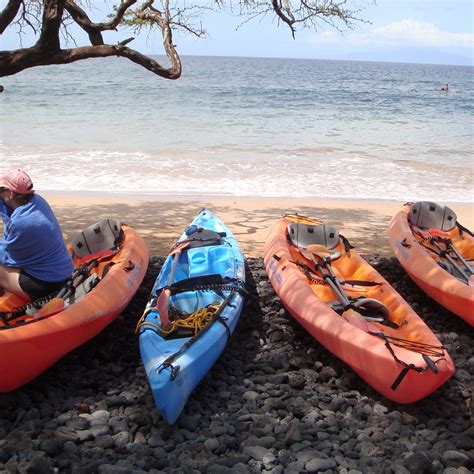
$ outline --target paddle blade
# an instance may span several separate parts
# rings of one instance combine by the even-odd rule
[[[168,311],[169,307],[169,300],[172,292],[168,289],[163,289],[160,294],[157,301],[157,308],[160,318],[162,326],[166,328],[170,324]]]
[[[53,298],[43,306],[40,310],[35,313],[34,317],[38,319],[57,314],[65,309],[65,303],[63,299],[59,298]]]
[[[80,264],[84,263],[88,263],[95,259],[100,260],[105,258],[112,257],[115,253],[114,251],[109,249],[110,250],[105,250],[86,255],[82,257],[79,261]]]
[[[170,251],[170,254],[168,255],[174,255],[179,252],[179,253],[184,249],[190,244],[190,242],[189,240],[185,240],[181,242],[176,244]]]
[[[449,233],[446,232],[436,228],[430,228],[429,227],[428,232],[431,236],[433,236],[441,238],[449,238]]]
[[[380,332],[379,328],[370,322],[365,319],[361,314],[352,309],[347,309],[343,314],[343,318],[354,326],[363,331],[368,332],[370,331],[375,332]]]
[[[331,254],[327,248],[323,245],[317,244],[312,244],[307,246],[307,250],[313,254],[323,257],[329,257]]]

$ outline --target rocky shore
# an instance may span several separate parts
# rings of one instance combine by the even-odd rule
[[[409,279],[394,258],[383,258],[376,255],[368,258],[425,320],[449,351],[457,369],[454,377],[429,397],[409,406],[397,405],[377,394],[351,370],[309,336],[284,310],[266,276],[262,259],[248,258],[247,282],[250,293],[235,334],[221,358],[191,396],[176,425],[168,426],[156,411],[141,362],[134,327],[143,309],[163,258],[152,257],[144,282],[125,312],[96,338],[70,354],[27,386],[10,394],[0,394],[0,473],[51,473],[55,472],[116,474],[141,472],[192,473],[304,473],[308,472],[439,473],[468,473],[474,469],[473,383],[474,367],[474,340],[472,328],[425,296]]]

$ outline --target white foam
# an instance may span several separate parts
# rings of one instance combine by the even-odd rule
[[[250,150],[221,147],[194,148],[183,152],[165,151],[155,154],[97,150],[80,150],[72,152],[53,150],[34,150],[23,147],[8,148],[0,142],[2,157],[2,168],[20,167],[28,170],[34,178],[36,188],[41,191],[74,191],[83,192],[98,191],[112,193],[136,193],[154,195],[221,195],[275,197],[299,197],[402,200],[436,200],[450,202],[473,202],[472,173],[464,167],[452,165],[448,176],[443,170],[423,164],[408,166],[404,163],[374,157],[367,153],[362,154],[345,152],[343,148],[308,148],[273,154],[267,152],[256,154]]]

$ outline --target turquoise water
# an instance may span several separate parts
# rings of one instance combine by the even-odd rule
[[[473,148],[474,83],[472,67],[338,61],[238,58],[183,57],[184,75],[177,82],[165,81],[125,60],[118,59],[92,60],[67,66],[37,68],[0,80],[6,91],[0,95],[0,139],[1,169],[17,166],[29,169],[39,190],[130,192],[157,194],[321,197],[474,202]],[[445,82],[450,84],[450,93],[440,91]]]

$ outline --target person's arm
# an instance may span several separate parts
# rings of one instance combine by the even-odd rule
[[[0,217],[2,218],[4,226],[4,228],[6,224],[6,220],[8,220],[9,216],[8,212],[8,208],[4,202],[0,198]],[[3,236],[0,239],[0,264],[4,264],[6,259],[6,251],[5,244]]]
[[[0,263],[9,266],[16,266],[25,259],[27,259],[31,250],[31,241],[25,233],[18,230],[15,225],[13,225],[9,222],[5,224],[5,235],[0,241]]]

